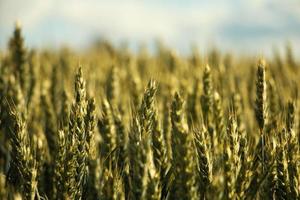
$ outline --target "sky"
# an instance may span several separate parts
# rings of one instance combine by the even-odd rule
[[[235,51],[245,54],[250,52],[260,54],[267,53],[278,47],[284,47],[287,42],[291,43],[295,51],[300,53],[300,0],[211,0],[207,1],[195,0],[111,0],[107,1],[101,0],[0,0],[0,49],[7,48],[7,42],[13,31],[16,20],[21,22],[27,47],[36,47],[41,48],[46,47],[57,48],[66,45],[79,49],[87,48],[96,38],[108,39],[117,45],[125,42],[134,49],[142,44],[150,46],[154,41],[160,40],[166,45],[176,49],[180,52],[187,52],[192,45],[204,50],[214,46],[226,51]]]

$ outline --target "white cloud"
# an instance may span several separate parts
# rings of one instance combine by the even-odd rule
[[[161,1],[157,0],[149,1],[127,0],[112,0],[108,1],[98,0],[29,0],[25,1],[13,0],[0,0],[0,25],[5,30],[0,33],[0,46],[4,39],[11,30],[13,22],[17,19],[21,20],[27,32],[28,41],[33,43],[29,45],[36,45],[38,37],[41,44],[43,40],[49,42],[53,41],[60,42],[64,40],[77,46],[87,42],[91,38],[84,38],[100,34],[115,41],[127,39],[131,42],[149,41],[155,38],[163,38],[167,43],[181,49],[183,44],[190,45],[191,41],[195,41],[199,44],[204,45],[206,41],[213,41],[222,42],[217,46],[243,47],[243,43],[251,44],[251,36],[253,41],[258,39],[271,47],[275,41],[281,42],[289,36],[295,37],[291,40],[299,41],[297,37],[297,32],[300,27],[296,28],[284,30],[289,26],[293,25],[293,21],[299,20],[300,5],[297,0],[254,0],[250,1],[222,0],[218,0],[202,2],[196,1],[187,1],[183,2],[178,0],[168,1]],[[263,30],[271,31],[274,30],[278,34],[267,35]],[[250,36],[242,31],[247,29],[251,30]],[[238,33],[238,43],[232,40],[237,36]],[[56,22],[61,23],[56,26]],[[74,35],[69,33],[74,31]],[[49,22],[52,24],[47,26]]]
[[[23,26],[25,26],[30,29],[37,25],[39,22],[41,20],[48,14],[51,8],[52,1],[50,0],[28,0],[24,1],[14,0],[2,0],[0,11],[1,11],[0,18],[0,25],[3,26],[12,26],[12,22],[13,23],[18,20],[22,21]]]

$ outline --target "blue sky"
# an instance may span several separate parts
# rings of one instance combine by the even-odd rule
[[[137,46],[142,43],[149,44],[157,39],[161,39],[168,46],[176,48],[180,52],[186,52],[192,44],[204,50],[213,45],[225,50],[231,50],[245,54],[249,52],[256,53],[268,53],[275,47],[283,47],[289,41],[298,53],[300,42],[300,2],[296,0],[214,0],[207,1],[183,0],[111,0],[107,1],[99,0],[0,0],[0,48],[6,48],[8,39],[13,31],[14,21],[19,20],[22,24],[27,46],[32,47],[59,47],[65,44],[78,48],[84,48],[97,37],[109,39],[116,44],[126,41],[132,46]]]

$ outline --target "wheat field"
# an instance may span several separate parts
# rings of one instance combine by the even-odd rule
[[[77,52],[67,48],[56,50],[38,50],[26,48],[26,38],[23,38],[20,26],[16,26],[6,49],[0,55],[0,199],[24,199],[28,200],[43,199],[102,199],[128,200],[201,199],[300,199],[300,110],[298,93],[300,84],[300,64],[294,56],[291,46],[287,46],[284,56],[275,53],[273,57],[260,57],[222,53],[218,49],[214,49],[203,55],[196,50],[187,56],[176,54],[174,50],[160,46],[155,54],[149,54],[146,48],[132,54],[128,49],[115,47],[111,43],[104,41],[83,52]]]

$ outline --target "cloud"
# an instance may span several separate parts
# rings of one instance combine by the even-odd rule
[[[0,34],[0,48],[12,30],[12,24],[16,19],[20,19],[24,25],[24,32],[29,46],[42,46],[46,44],[58,46],[65,42],[77,47],[85,46],[94,37],[100,36],[108,38],[115,42],[125,40],[136,43],[161,38],[170,46],[182,49],[194,42],[202,46],[206,45],[210,41],[216,41],[218,47],[242,49],[246,43],[252,45],[253,41],[261,41],[263,46],[270,46],[288,39],[297,42],[300,31],[299,14],[300,6],[297,0],[255,0],[251,1],[221,0],[203,1],[189,0],[185,1],[175,0],[158,1],[116,0],[105,1],[99,0],[69,0],[65,1],[53,0],[29,0],[25,1],[11,0],[2,0],[0,4],[0,25],[3,30]],[[251,48],[257,48],[253,44]]]
[[[3,26],[11,26],[11,24],[17,20],[21,20],[23,25],[29,28],[33,27],[49,12],[51,7],[52,1],[48,0],[43,1],[37,0],[28,0],[24,1],[12,0],[2,0],[0,5],[1,15],[0,25]]]

